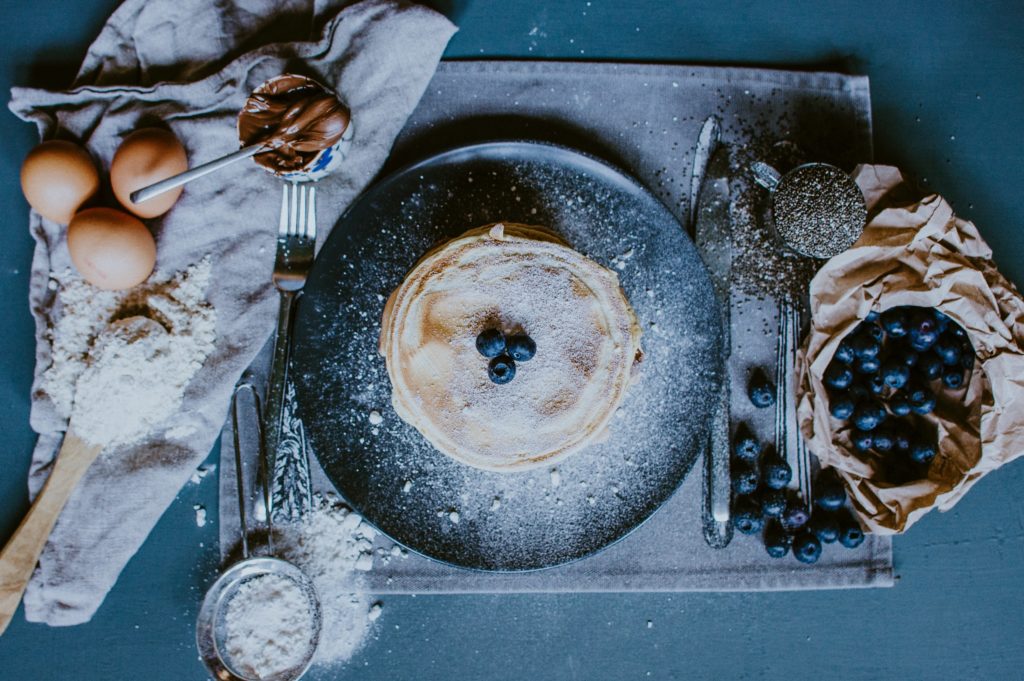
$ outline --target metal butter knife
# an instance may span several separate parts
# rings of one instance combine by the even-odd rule
[[[710,430],[710,440],[705,459],[703,528],[706,541],[712,548],[724,548],[732,538],[730,515],[731,484],[729,464],[730,454],[730,387],[728,360],[731,352],[730,325],[730,281],[732,257],[732,231],[730,213],[730,174],[728,149],[716,144],[710,156],[697,199],[694,217],[694,241],[710,275],[721,314],[723,364],[721,389],[716,397]]]

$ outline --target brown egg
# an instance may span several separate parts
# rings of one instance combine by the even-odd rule
[[[148,128],[135,131],[126,137],[111,160],[110,181],[115,196],[124,207],[139,217],[148,218],[156,217],[168,211],[180,196],[184,187],[179,187],[139,204],[132,203],[129,196],[132,192],[187,170],[188,164],[186,151],[173,133],[160,128]]]
[[[76,214],[69,224],[67,235],[68,248],[73,264],[84,279],[100,288],[114,290],[129,288],[145,280],[154,269],[156,252],[154,239],[144,224],[136,218],[118,210],[103,207],[87,209]]]
[[[97,191],[100,183],[99,175],[93,159],[85,149],[73,143],[61,140],[50,140],[37,145],[25,159],[21,169],[21,187],[28,203],[45,218],[61,224],[67,224],[79,207]]]

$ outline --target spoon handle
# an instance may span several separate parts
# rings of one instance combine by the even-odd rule
[[[195,167],[131,193],[130,199],[133,204],[141,203],[205,175],[216,171],[228,165],[255,155],[267,149],[264,144],[255,144],[243,148],[235,152]]]
[[[101,446],[86,444],[69,430],[65,437],[49,477],[27,514],[0,554],[0,635],[4,632],[13,617],[40,555],[61,512],[82,476],[101,451]]]

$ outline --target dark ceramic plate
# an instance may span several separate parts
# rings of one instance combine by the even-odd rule
[[[584,557],[623,537],[656,511],[676,491],[703,449],[713,396],[721,380],[719,312],[708,276],[693,245],[669,210],[632,178],[601,161],[567,148],[532,142],[496,142],[456,148],[395,172],[362,195],[339,220],[317,259],[296,316],[292,369],[299,412],[319,462],[344,499],[370,522],[398,542],[429,557],[463,567],[507,571],[538,569]],[[613,421],[610,438],[552,466],[520,473],[490,473],[463,465],[440,453],[391,409],[389,378],[376,346],[384,300],[429,247],[474,227],[502,220],[550,226],[581,252],[615,271],[644,328],[642,343],[646,356],[639,378]]]

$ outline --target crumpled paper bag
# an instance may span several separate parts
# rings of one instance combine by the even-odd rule
[[[797,361],[799,397],[798,417],[803,435],[824,466],[832,466],[844,480],[856,513],[870,531],[883,534],[902,533],[931,509],[949,510],[983,476],[1024,453],[1024,302],[1015,287],[996,270],[991,251],[972,223],[956,217],[950,205],[937,194],[915,201],[897,168],[867,165],[858,167],[853,175],[866,196],[870,220],[860,240],[851,249],[827,262],[810,283],[812,326]],[[928,417],[939,432],[938,452],[925,479],[899,484],[887,479],[873,456],[858,454],[849,443],[849,425],[831,417],[822,377],[840,341],[871,312],[905,305],[938,308],[965,329],[978,356],[965,388],[958,391],[939,391],[936,412]]]

